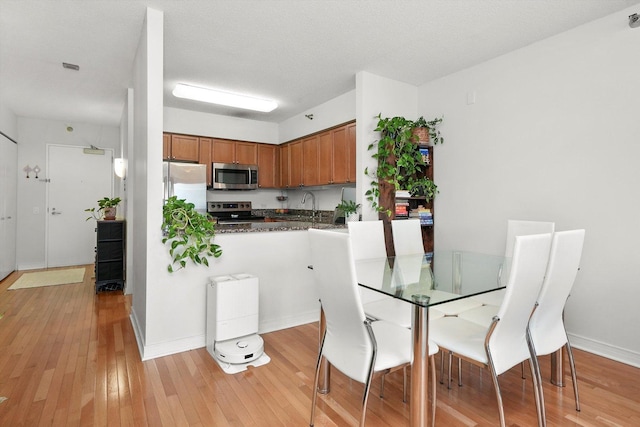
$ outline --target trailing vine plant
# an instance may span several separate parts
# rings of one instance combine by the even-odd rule
[[[208,256],[219,258],[222,254],[222,250],[219,245],[211,242],[215,235],[215,228],[213,222],[209,221],[206,215],[201,214],[195,210],[195,205],[173,196],[168,199],[163,207],[163,235],[162,244],[169,244],[169,253],[172,258],[172,263],[167,267],[170,274],[185,267],[188,258],[195,264],[202,264],[209,267]],[[180,267],[174,269],[175,264]]]
[[[435,144],[444,142],[437,127],[442,121],[442,117],[429,121],[421,117],[415,121],[409,120],[402,117],[383,118],[380,113],[375,131],[380,132],[380,138],[377,142],[369,145],[368,150],[374,150],[372,157],[377,160],[377,168],[372,171],[365,169],[365,174],[372,179],[370,183],[371,188],[364,194],[378,212],[385,212],[389,217],[393,216],[391,210],[379,205],[380,184],[385,183],[393,187],[395,191],[403,189],[408,191],[413,196],[424,196],[427,202],[433,199],[438,192],[437,185],[430,179],[424,173],[427,166],[420,151],[418,137],[413,130],[418,127],[424,127],[428,128],[430,139]]]

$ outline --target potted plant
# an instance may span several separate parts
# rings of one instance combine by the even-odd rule
[[[121,200],[119,197],[113,198],[105,197],[97,201],[99,207],[96,211],[96,207],[85,209],[85,212],[90,212],[91,216],[87,217],[86,220],[93,218],[97,220],[103,219],[106,220],[115,220],[117,207]]]
[[[344,214],[345,222],[352,221],[358,221],[359,218],[357,210],[359,209],[360,205],[355,202],[356,201],[350,200],[342,200],[336,207],[336,209]]]
[[[429,126],[429,135],[434,134],[434,143],[444,141],[435,126],[442,121],[442,117],[428,122],[422,117],[416,121],[409,120],[402,117],[382,118],[380,113],[375,131],[380,132],[380,141],[369,145],[368,150],[374,150],[372,157],[378,161],[378,165],[375,171],[365,170],[365,175],[372,177],[371,188],[364,194],[378,212],[385,212],[391,218],[392,212],[390,208],[379,205],[380,195],[384,193],[386,199],[393,199],[393,194],[400,189],[407,190],[413,196],[423,196],[427,202],[433,199],[438,191],[436,185],[425,173],[427,166],[420,150],[418,138],[414,133],[415,126]]]
[[[438,128],[436,127],[443,121],[443,117],[438,118],[428,121],[422,116],[413,122],[412,134],[417,138],[417,142],[423,144],[430,142],[434,144],[443,143],[444,141]]]
[[[170,274],[185,267],[188,258],[195,264],[201,264],[208,266],[208,256],[220,257],[222,253],[220,246],[212,242],[215,235],[214,223],[205,215],[201,214],[195,210],[195,205],[173,196],[168,199],[163,207],[163,221],[162,225],[163,235],[162,244],[169,244],[169,253],[172,258],[172,263],[167,267]],[[174,270],[175,265],[180,266]]]

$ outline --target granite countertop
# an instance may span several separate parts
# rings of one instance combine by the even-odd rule
[[[335,225],[327,223],[303,221],[276,221],[272,222],[250,222],[238,224],[232,224],[228,225],[224,224],[216,224],[216,233],[222,234],[233,233],[262,232],[279,231],[302,231],[310,228],[327,229],[344,229],[346,225],[342,224]]]
[[[278,231],[295,231],[306,230],[310,228],[327,229],[342,229],[346,228],[345,224],[333,224],[333,211],[317,211],[315,217],[311,217],[311,212],[306,210],[290,210],[286,213],[277,213],[273,210],[257,210],[252,212],[255,215],[265,216],[265,222],[251,222],[231,224],[220,223],[216,225],[216,233],[226,234],[231,233],[263,232]]]

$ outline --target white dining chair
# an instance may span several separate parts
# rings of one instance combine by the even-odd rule
[[[348,235],[325,230],[309,229],[309,234],[314,280],[320,295],[321,304],[326,321],[326,329],[321,341],[317,362],[313,390],[310,426],[314,425],[318,383],[321,363],[323,356],[333,366],[348,377],[364,384],[360,421],[359,425],[364,427],[369,390],[373,376],[376,372],[384,374],[408,365],[412,358],[412,339],[410,330],[389,322],[381,321],[371,321],[366,317],[360,300],[350,239]],[[432,376],[436,376],[432,357],[438,349],[434,343],[430,343],[430,354],[432,366]],[[435,381],[433,380],[432,411],[435,417]]]
[[[539,234],[553,233],[555,229],[555,223],[547,221],[515,220],[511,219],[507,221],[507,228],[505,244],[505,250],[504,255],[506,263],[509,263],[513,256],[513,252],[516,236]],[[476,296],[474,299],[485,305],[490,305],[497,311],[498,306],[501,304],[505,291],[504,289],[494,291]],[[500,269],[497,280],[499,286],[502,286],[502,279],[503,273],[509,266],[504,264]],[[484,310],[490,311],[492,307],[489,307]]]
[[[538,299],[538,306],[529,323],[529,328],[537,356],[541,356],[551,354],[564,347],[568,355],[574,391],[576,410],[580,412],[580,407],[576,371],[572,349],[566,331],[563,319],[564,308],[576,278],[580,263],[585,234],[585,229],[558,232],[554,234],[548,268]]]
[[[406,284],[411,281],[428,280],[423,277],[426,273],[422,267],[422,259],[424,252],[419,221],[409,220],[393,220],[392,225],[392,232],[394,236],[394,246],[396,242],[396,236],[403,234],[398,240],[412,240],[413,243],[399,243],[402,248],[399,255],[396,247],[396,256],[397,264],[394,268],[397,282]],[[348,228],[355,260],[386,258],[386,250],[383,224],[382,220],[372,221],[350,222]],[[372,319],[380,319],[395,323],[407,328],[411,328],[411,305],[364,288],[361,292],[363,300],[363,307],[366,315]],[[442,312],[429,308],[429,315],[431,319],[445,316]],[[409,226],[393,225],[395,221],[409,224]],[[409,228],[413,230],[413,236],[408,232]],[[380,267],[372,265],[370,269],[376,269]],[[366,283],[375,283],[370,280]]]
[[[490,370],[497,398],[501,426],[506,426],[498,376],[527,359],[530,365],[539,425],[546,425],[543,394],[540,379],[539,368],[532,341],[528,333],[528,324],[539,294],[546,269],[551,243],[551,233],[526,236],[517,236],[505,296],[496,316],[489,327],[479,325],[456,316],[437,319],[430,323],[430,338],[437,343],[443,351]]]
[[[415,254],[424,254],[424,246],[422,236],[422,230],[419,219],[404,219],[400,220],[396,219],[391,221],[394,251],[396,256]]]

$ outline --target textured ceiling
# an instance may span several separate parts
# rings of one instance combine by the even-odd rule
[[[246,0],[170,1],[166,0],[54,1],[0,0],[0,100],[18,115],[74,122],[117,125],[121,116],[127,88],[131,86],[133,63],[147,6],[164,11],[164,101],[166,106],[274,122],[280,122],[354,88],[356,72],[366,71],[417,86],[437,78],[474,65],[634,5],[640,5],[639,0],[365,0]],[[272,113],[255,113],[177,99],[170,94],[177,81],[275,99],[281,106]],[[79,65],[79,72],[62,69],[62,61]],[[621,12],[620,27],[627,26],[627,15]]]

